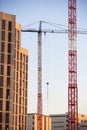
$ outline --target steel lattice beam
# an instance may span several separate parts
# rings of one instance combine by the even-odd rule
[[[77,26],[76,11],[76,0],[68,0],[68,35],[69,41],[68,48],[69,46],[68,51],[68,130],[78,130],[78,95],[77,80],[77,43],[76,45],[77,40],[76,42],[77,36]]]

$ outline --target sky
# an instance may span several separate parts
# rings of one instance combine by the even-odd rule
[[[48,34],[44,35],[43,33],[42,44],[42,80],[43,102],[43,114],[55,114],[64,113],[68,111],[68,35],[66,34]],[[58,24],[67,25],[63,27],[67,27],[68,23],[68,0],[0,0],[0,11],[3,12],[16,15],[16,21],[21,24],[22,28],[27,27],[34,28],[38,28],[40,24],[36,22],[39,21],[45,21]],[[22,33],[21,41],[22,47],[26,48],[29,52],[29,67],[28,94],[28,111],[29,113],[33,113],[37,112],[37,56],[37,41],[38,41],[37,37],[37,33]],[[77,42],[78,62],[77,66],[78,70],[78,109],[79,113],[86,114],[87,114],[87,101],[86,103],[87,95],[87,59],[86,61],[87,53],[87,35],[78,34],[77,37]],[[87,29],[87,19],[86,15],[87,11],[87,0],[77,0],[77,27],[83,29]],[[48,91],[47,90],[47,82],[49,82]],[[53,27],[48,27],[48,25],[44,25],[44,27],[52,28]],[[36,23],[35,25],[31,23]],[[47,98],[48,95],[48,100]]]

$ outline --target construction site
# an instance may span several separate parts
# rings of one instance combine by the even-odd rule
[[[84,37],[87,36],[87,31],[86,27],[80,29],[77,25],[78,20],[77,13],[77,0],[68,0],[67,5],[68,3],[67,25],[65,25],[43,21],[36,22],[24,27],[16,22],[16,16],[11,14],[0,12],[0,30],[1,34],[0,45],[0,130],[87,130],[87,115],[79,113],[79,84],[78,85],[79,77],[78,67],[79,65],[79,56],[82,56],[78,52],[78,40],[77,39],[80,35]],[[35,36],[37,40],[37,44],[30,48],[25,49],[21,47],[21,41],[24,39],[29,38],[31,34]],[[58,38],[59,38],[57,43],[62,45],[55,45],[56,43],[50,44],[50,40]],[[57,90],[55,88],[51,88],[57,82],[63,82],[63,86],[58,85]],[[35,86],[34,89],[30,88],[32,91],[31,93],[28,86]],[[29,69],[30,63],[33,67],[31,71]],[[37,24],[39,25],[36,29],[32,27]],[[60,95],[60,100],[56,95],[56,91],[57,91],[57,95]],[[34,57],[31,56],[31,48],[33,53]],[[32,59],[32,63],[36,63],[35,64],[31,64],[30,57]],[[32,39],[33,43],[35,44],[35,39]],[[60,53],[62,47],[64,52]],[[28,112],[29,107],[32,106],[30,111]],[[61,38],[64,42],[66,43],[61,43]],[[56,67],[59,66],[58,71],[57,71]],[[60,73],[59,74],[58,78],[56,73]],[[33,73],[30,81],[31,73]],[[61,113],[62,109],[65,112]],[[65,94],[63,96],[62,90]],[[46,37],[49,39],[46,41]],[[60,63],[62,60],[62,66]],[[35,76],[35,80],[31,80],[34,78]],[[61,93],[59,89],[61,87]],[[53,111],[51,113],[51,107]],[[86,62],[82,64],[87,64]],[[49,73],[51,69],[51,74]],[[52,62],[49,60],[52,59]],[[87,103],[84,100],[83,102]],[[52,78],[54,81],[53,83]],[[55,46],[55,49],[53,47]],[[57,50],[56,49],[59,46]],[[85,109],[86,112],[86,106]],[[60,110],[57,109],[60,108]],[[67,41],[67,46],[66,44]],[[85,78],[85,73],[84,76]],[[84,85],[85,87],[85,82]],[[52,97],[53,94],[53,99]]]

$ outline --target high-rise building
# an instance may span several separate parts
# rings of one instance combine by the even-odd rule
[[[21,47],[21,25],[17,23],[16,22],[16,17],[15,15],[11,15],[6,13],[0,12],[0,130],[27,130],[27,100],[28,74],[28,51],[25,49]]]

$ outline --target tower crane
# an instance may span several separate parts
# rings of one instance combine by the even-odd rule
[[[77,42],[76,44],[77,40],[77,23],[76,8],[76,0],[68,0],[68,130],[78,130],[78,93],[77,78]]]
[[[20,30],[23,32],[38,33],[38,88],[37,101],[38,99],[37,104],[37,130],[42,130],[42,110],[43,112],[42,107],[42,33],[46,34],[47,33],[57,33],[64,34],[62,33],[68,34],[69,31],[70,34],[70,27],[69,30],[67,29],[58,30],[57,28],[57,30],[49,29],[42,29],[42,23],[46,23],[49,24],[49,23],[44,21],[40,21],[39,24],[39,29],[24,29]],[[74,50],[69,50],[69,65],[71,65],[72,61],[74,65],[75,63],[76,65],[76,51]],[[75,30],[77,34],[87,34],[87,30]],[[74,121],[73,119],[71,122],[71,117],[71,116],[75,116],[72,114],[75,114],[75,112],[74,110],[71,114],[71,108],[69,114],[70,115],[69,118],[69,122],[70,120],[69,124],[70,123]],[[71,76],[70,77],[70,78],[73,77],[73,73],[77,74],[75,73],[76,67],[75,70],[72,71],[72,75],[71,75],[71,70],[69,70],[69,72]],[[71,83],[74,84],[73,82],[75,81],[70,81],[69,86],[70,84],[69,88],[71,89],[71,87],[74,88],[74,86],[71,86]],[[78,130],[76,129],[72,129],[70,125],[69,128],[70,126],[69,130]],[[70,96],[69,98],[72,96],[70,95],[71,93],[69,89],[69,96]],[[75,93],[72,89],[72,93],[75,94],[76,92]],[[75,118],[76,117],[72,117],[74,120]],[[73,59],[74,57],[75,55],[75,59]],[[76,83],[76,79],[72,79],[75,80]],[[70,103],[72,102],[70,101],[69,101]],[[77,119],[75,120],[76,122],[77,120]],[[69,48],[72,49],[74,48]],[[71,66],[69,66],[70,67],[71,69]],[[71,38],[70,36],[69,38]],[[70,105],[69,103],[68,105]]]

